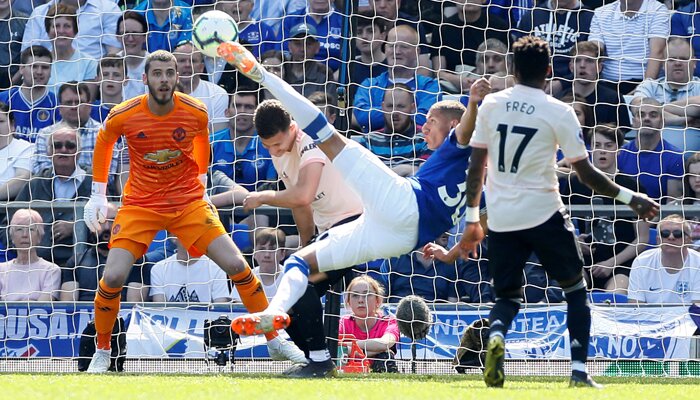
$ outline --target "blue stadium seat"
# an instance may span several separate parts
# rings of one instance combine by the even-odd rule
[[[253,244],[250,239],[250,227],[246,224],[233,224],[231,228],[232,238],[237,247],[242,251],[253,248]]]
[[[620,304],[625,304],[629,301],[626,295],[610,293],[608,292],[602,292],[594,291],[589,294],[589,298],[592,303]]]
[[[162,247],[167,247],[165,241],[166,243],[167,237],[168,235],[166,230],[160,230],[156,235],[150,245],[146,253],[158,250]]]
[[[649,235],[649,240],[648,242],[649,246],[654,246],[658,244],[658,232],[656,228],[650,228]]]

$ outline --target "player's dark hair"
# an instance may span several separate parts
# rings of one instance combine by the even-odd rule
[[[14,115],[9,106],[7,103],[0,101],[0,112],[5,113],[8,115],[8,119],[10,122],[14,122]]]
[[[62,3],[57,3],[59,4],[55,4],[48,9],[46,15],[44,19],[44,26],[48,35],[51,27],[53,27],[56,18],[67,18],[72,22],[73,26],[73,30],[74,34],[78,34],[78,25],[77,16],[78,12],[75,6]]]
[[[32,58],[47,58],[51,61],[53,61],[53,57],[51,52],[47,48],[37,45],[29,47],[22,51],[20,56],[20,60],[22,64],[29,64]]]
[[[279,100],[266,100],[258,105],[254,114],[254,122],[257,133],[263,139],[268,139],[283,131],[289,129],[292,120],[290,115]]]
[[[148,32],[148,23],[144,15],[136,11],[128,10],[121,15],[117,21],[116,29],[117,29],[116,33],[121,36],[124,32],[121,31],[120,27],[122,24],[122,22],[129,19],[137,21],[141,25],[144,34]]]
[[[528,86],[541,87],[547,75],[550,62],[550,50],[547,42],[540,38],[532,36],[525,36],[517,40],[513,45],[513,62],[516,79],[521,83]]]
[[[162,50],[158,50],[152,53],[151,53],[146,57],[145,66],[145,72],[147,75],[150,69],[150,64],[155,61],[164,62],[174,62],[176,70],[177,68],[177,61],[174,55],[168,51]]]

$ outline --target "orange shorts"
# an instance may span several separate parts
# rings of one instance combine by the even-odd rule
[[[203,200],[199,200],[192,203],[182,210],[173,212],[160,212],[138,206],[122,206],[118,211],[112,229],[110,248],[120,248],[130,251],[137,260],[146,252],[157,232],[161,230],[166,230],[178,237],[182,244],[192,257],[199,257],[206,253],[206,249],[212,241],[218,237],[227,233],[217,216],[208,203]]]

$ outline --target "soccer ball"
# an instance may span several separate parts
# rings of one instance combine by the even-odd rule
[[[239,32],[238,27],[234,19],[222,11],[214,10],[203,13],[194,23],[192,36],[194,45],[205,55],[211,57],[217,57],[217,48],[220,43],[228,41],[238,41]]]

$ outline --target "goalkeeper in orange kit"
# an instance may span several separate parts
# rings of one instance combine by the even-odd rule
[[[92,194],[84,210],[86,225],[95,232],[107,214],[106,183],[113,146],[120,136],[124,135],[127,141],[130,157],[130,174],[119,211],[113,224],[109,255],[95,298],[95,322],[97,334],[97,348],[87,372],[99,373],[106,372],[110,364],[110,345],[111,333],[119,310],[122,287],[135,261],[143,255],[157,232],[166,229],[178,237],[194,258],[205,254],[220,266],[233,281],[247,310],[253,312],[265,310],[268,303],[261,284],[224,228],[206,198],[205,192],[210,149],[208,138],[208,120],[206,106],[197,99],[174,91],[178,80],[177,63],[173,55],[165,51],[157,51],[147,56],[143,78],[149,93],[121,103],[113,108],[99,133],[94,149]],[[306,362],[304,355],[294,344],[282,340],[275,334],[267,335],[270,354],[274,359],[289,359],[295,362]]]

